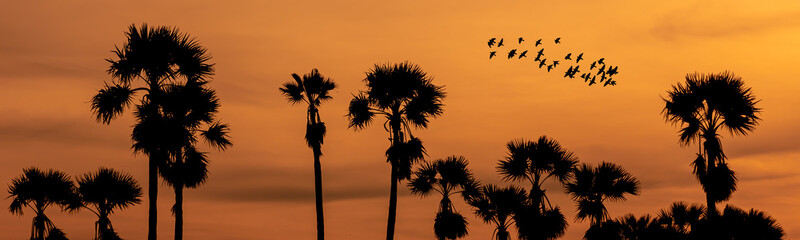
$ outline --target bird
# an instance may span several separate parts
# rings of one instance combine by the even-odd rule
[[[565,57],[566,60],[571,60],[571,54],[573,53],[568,53]]]
[[[591,81],[592,83],[596,82],[596,76],[597,75],[593,76]]]
[[[570,67],[565,73],[564,77],[569,77],[571,74],[572,70],[572,66],[570,66]]]
[[[492,38],[488,41],[488,45],[490,48],[494,46],[495,44],[496,38]]]
[[[503,46],[503,39],[502,37],[498,43],[497,47],[499,47]]]
[[[550,65],[548,65],[547,70],[549,72],[553,69],[554,65],[552,64]]]
[[[603,88],[604,87],[611,84],[612,80],[611,79],[607,79],[609,80],[607,81],[603,84]]]
[[[539,64],[539,68],[542,68],[545,64],[546,66],[546,59],[542,59]]]
[[[585,83],[587,81],[592,77],[590,73],[585,73],[583,77]]]
[[[509,59],[513,58],[516,54],[516,49],[511,49],[513,50],[509,51],[508,55],[508,59]]]
[[[580,66],[578,65],[577,64],[573,70],[574,74],[573,72],[573,75],[578,73],[579,72],[580,72],[579,68]]]
[[[576,63],[577,63],[581,60],[583,59],[583,53],[581,53],[581,55],[580,53],[576,59]]]
[[[608,72],[609,76],[612,76],[618,73],[617,71],[618,67],[619,66],[614,66],[613,69],[610,65],[609,68],[607,71],[607,74]]]
[[[558,65],[559,61],[558,60],[554,60],[553,63],[553,65],[554,67]]]
[[[528,51],[529,50],[526,50],[524,51],[520,54],[518,58],[520,59],[524,57],[528,57],[526,55]]]
[[[605,65],[604,60],[604,58],[600,58],[600,59],[596,61],[600,64]]]
[[[542,44],[542,42],[541,44],[542,39],[538,39],[535,43],[535,47],[537,47]]]
[[[561,37],[557,38],[554,40],[555,44],[559,44],[560,43],[560,39],[562,38],[559,38]]]
[[[602,65],[599,69],[597,74],[605,74],[605,66],[607,65]]]
[[[543,53],[544,49],[540,49],[537,54],[537,58],[536,56],[535,61],[540,61],[540,60],[543,55]]]
[[[596,83],[595,79],[592,79],[589,83],[588,87],[589,86],[590,86]]]
[[[496,51],[492,51],[491,53],[490,51],[489,59],[490,59],[495,56],[496,56]]]
[[[580,74],[580,78],[586,78],[586,75],[588,74],[584,73],[581,75]]]
[[[526,41],[522,38],[524,37],[519,37],[518,40],[519,45],[520,44],[524,41]]]
[[[592,62],[590,66],[590,70],[594,69],[596,67],[596,63],[598,62],[594,61],[596,62]]]

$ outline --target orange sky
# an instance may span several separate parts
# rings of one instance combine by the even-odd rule
[[[140,1],[131,4],[118,1],[11,1],[0,8],[0,179],[7,183],[29,166],[60,169],[74,176],[105,166],[129,172],[146,186],[146,158],[132,155],[129,135],[133,121],[129,112],[109,126],[96,123],[89,112],[89,100],[109,77],[105,72],[114,46],[124,43],[124,32],[131,23],[175,26],[197,38],[211,52],[217,71],[212,85],[222,99],[221,119],[231,124],[234,147],[224,153],[212,153],[211,180],[199,189],[185,191],[186,239],[311,239],[314,235],[312,156],[303,139],[305,108],[288,104],[277,89],[294,72],[302,74],[316,67],[339,84],[332,101],[324,104],[320,112],[329,129],[322,157],[327,239],[379,239],[384,236],[389,187],[389,167],[383,154],[388,144],[384,130],[377,125],[360,132],[347,129],[346,108],[352,93],[365,88],[361,81],[372,64],[408,60],[419,65],[447,89],[444,116],[431,121],[430,128],[414,132],[423,139],[431,159],[463,154],[483,183],[500,183],[493,166],[505,155],[504,146],[508,140],[549,135],[587,162],[611,161],[622,165],[642,181],[642,194],[623,203],[607,203],[611,215],[655,213],[675,201],[704,202],[704,195],[689,166],[696,148],[679,146],[676,127],[665,123],[660,113],[666,91],[687,73],[732,70],[751,86],[763,109],[761,125],[748,137],[724,137],[723,145],[740,182],[731,202],[739,207],[765,210],[782,224],[789,239],[800,236],[800,165],[799,84],[794,74],[800,53],[800,2],[794,1],[580,1]],[[618,87],[587,87],[579,79],[565,80],[557,73],[549,74],[533,66],[532,61],[487,60],[486,40],[491,37],[563,38],[555,52],[583,51],[588,59],[602,57],[619,68]],[[397,239],[432,239],[437,197],[419,199],[401,187],[398,210]],[[146,234],[146,203],[110,216],[116,230],[126,239],[143,239]],[[52,207],[47,215],[73,239],[91,239],[95,217],[91,213],[65,214]],[[27,238],[32,217],[28,211],[22,217],[0,212],[0,231],[6,239]],[[574,204],[555,185],[547,191],[569,218],[571,224],[565,239],[580,239],[588,225],[574,222]],[[163,185],[159,197],[159,237],[172,238],[171,191]],[[470,239],[489,239],[493,228],[469,215]],[[472,209],[456,204],[463,214]],[[11,202],[4,198],[1,207]]]

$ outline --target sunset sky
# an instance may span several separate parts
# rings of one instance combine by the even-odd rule
[[[465,157],[481,182],[505,185],[495,170],[509,140],[551,136],[586,163],[613,162],[623,166],[642,182],[642,195],[606,204],[611,216],[654,214],[674,202],[705,203],[705,196],[690,167],[697,147],[679,145],[676,126],[666,123],[661,113],[667,90],[691,72],[711,73],[729,70],[742,78],[760,101],[762,123],[748,137],[723,135],[723,148],[739,178],[739,188],[729,203],[745,209],[756,208],[774,216],[784,228],[787,239],[800,238],[800,82],[797,76],[800,36],[800,2],[795,0],[757,1],[590,1],[586,0],[564,1],[205,1],[46,1],[6,1],[0,9],[0,176],[4,187],[26,167],[54,168],[75,176],[106,166],[132,174],[146,190],[147,156],[132,154],[130,135],[133,120],[130,110],[109,125],[98,124],[91,114],[89,100],[111,78],[106,72],[113,49],[126,41],[124,33],[131,24],[172,25],[196,38],[212,55],[216,73],[211,84],[223,101],[219,119],[230,124],[234,146],[223,153],[210,150],[211,174],[206,185],[185,191],[185,239],[313,239],[315,231],[312,152],[304,144],[305,106],[289,104],[277,89],[284,83],[315,68],[338,84],[331,101],[322,104],[321,115],[328,128],[322,159],[327,239],[379,239],[385,237],[390,168],[383,154],[390,143],[380,122],[360,132],[347,128],[347,104],[357,91],[365,89],[364,75],[374,64],[410,61],[434,77],[433,83],[446,86],[445,114],[431,121],[429,128],[413,132],[423,140],[431,160],[458,154]],[[516,46],[515,38],[544,39],[548,53],[584,52],[587,59],[603,58],[620,68],[616,87],[588,87],[579,79],[563,79],[563,71],[547,73],[528,60],[488,59],[487,40],[492,37],[506,38],[506,46]],[[433,221],[439,197],[415,197],[400,185],[396,239],[434,239]],[[147,232],[147,195],[141,204],[110,216],[115,230],[125,239],[145,239]],[[67,214],[52,206],[46,213],[72,239],[91,239],[96,218],[90,211]],[[3,240],[28,238],[33,214],[27,208],[22,216],[0,211],[0,235]],[[580,239],[589,224],[574,221],[575,205],[558,185],[550,184],[546,193],[565,212],[570,226],[564,239]],[[159,196],[159,238],[168,239],[173,237],[172,190],[162,183]],[[493,227],[474,217],[471,209],[458,200],[455,208],[469,218],[469,239],[490,239]],[[3,195],[0,205],[4,210],[12,202]],[[554,46],[551,39],[562,37],[562,43]]]

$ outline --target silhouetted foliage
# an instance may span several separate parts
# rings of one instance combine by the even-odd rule
[[[479,194],[478,183],[469,169],[467,160],[463,157],[457,156],[451,156],[444,159],[439,159],[433,162],[423,164],[418,170],[414,172],[414,176],[410,181],[409,186],[413,194],[425,196],[435,191],[442,195],[442,199],[434,222],[434,231],[438,239],[442,240],[447,239],[455,239],[465,237],[468,233],[466,220],[463,216],[453,209],[452,203],[449,197],[453,194],[460,194],[464,200],[468,201],[475,198]]]
[[[120,239],[110,222],[109,215],[116,210],[123,209],[130,207],[141,202],[142,191],[135,179],[131,176],[108,168],[101,168],[97,172],[82,175],[78,179],[78,191],[84,206],[98,216],[98,220],[95,224],[95,240],[101,240]]]
[[[24,207],[30,208],[36,215],[33,220],[30,240],[37,240],[52,239],[59,239],[59,235],[64,235],[61,231],[57,229],[50,219],[44,213],[48,206],[55,205],[59,206],[65,211],[74,211],[81,207],[80,198],[76,193],[74,185],[70,177],[65,173],[55,170],[42,171],[34,167],[23,169],[23,173],[21,176],[14,178],[9,186],[8,191],[12,200],[8,210],[12,213],[22,215]]]
[[[367,86],[367,90],[361,91],[350,101],[348,116],[350,122],[349,127],[358,130],[368,126],[376,115],[384,116],[386,120],[383,125],[386,130],[390,132],[391,145],[386,152],[387,160],[391,166],[391,185],[389,209],[387,228],[387,240],[393,239],[396,214],[397,194],[397,185],[399,181],[410,178],[412,166],[423,158],[425,151],[421,141],[411,133],[411,127],[424,128],[428,126],[429,118],[438,117],[443,113],[443,106],[442,101],[445,96],[443,87],[434,85],[431,78],[418,66],[407,62],[396,64],[377,64],[367,72],[364,81]]]
[[[469,201],[469,204],[475,208],[475,214],[486,223],[493,223],[496,228],[493,234],[493,239],[498,240],[509,240],[511,236],[509,230],[510,226],[514,223],[513,214],[524,206],[528,198],[524,189],[512,186],[501,188],[490,184],[482,187],[479,195]]]
[[[594,225],[600,223],[607,218],[608,214],[604,202],[605,200],[618,201],[622,201],[626,199],[624,194],[638,195],[639,191],[639,181],[624,169],[620,166],[612,163],[603,162],[598,166],[593,168],[589,165],[584,163],[575,169],[574,174],[574,180],[566,183],[565,187],[567,191],[577,203],[577,220],[583,220],[587,218],[591,218],[591,224]]]
[[[736,178],[733,171],[729,169],[719,136],[719,129],[725,129],[735,135],[745,135],[754,129],[760,119],[757,116],[761,109],[755,106],[758,101],[752,93],[751,89],[745,86],[741,78],[729,72],[714,74],[703,74],[697,73],[687,74],[685,83],[675,85],[668,93],[668,97],[664,100],[666,104],[663,113],[668,122],[682,126],[680,132],[680,141],[686,145],[697,141],[700,150],[693,164],[695,174],[706,192],[708,211],[712,217],[717,215],[716,203],[727,200],[736,189]]]
[[[309,73],[301,77],[295,73],[291,74],[296,82],[286,82],[280,89],[292,104],[304,102],[308,105],[306,120],[307,119],[305,139],[308,145],[313,150],[314,156],[315,188],[315,195],[317,222],[317,239],[320,240],[324,239],[324,223],[322,197],[322,181],[320,157],[322,154],[321,147],[324,141],[324,137],[326,133],[326,128],[320,117],[318,109],[323,101],[331,100],[330,92],[337,87],[332,79],[322,76],[316,68]]]

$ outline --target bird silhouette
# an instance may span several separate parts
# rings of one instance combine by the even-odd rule
[[[605,65],[604,60],[604,58],[600,58],[600,59],[596,61],[600,64]]]
[[[496,51],[494,51],[490,52],[489,60],[490,59],[495,56],[496,56]]]
[[[582,77],[584,80],[585,83],[587,81],[592,77],[590,73],[583,73],[585,74],[581,76],[584,76]]]
[[[520,59],[524,57],[528,57],[526,55],[528,51],[529,50],[527,50],[523,51],[521,54],[520,53],[518,58]]]
[[[539,64],[539,68],[542,68],[545,64],[546,66],[546,59],[542,59]]]
[[[573,70],[573,74],[571,75],[574,75],[578,73],[579,71],[580,73],[579,67],[581,66],[577,65],[576,65]]]
[[[571,75],[573,67],[571,65],[569,68],[565,73],[564,77],[569,77]]]
[[[524,37],[519,37],[518,40],[519,45],[520,44],[524,41],[526,41],[522,38]]]
[[[618,66],[611,67],[609,64],[609,67],[607,71],[608,75],[611,76],[612,76],[618,73],[617,71],[618,67]]]
[[[602,65],[599,69],[597,74],[605,74],[605,69],[606,65]]]
[[[516,49],[511,49],[513,50],[509,51],[508,55],[508,59],[509,59],[513,58],[516,54]]]
[[[593,75],[591,82],[594,83],[596,82],[596,76],[597,78],[596,74],[594,77]]]
[[[561,37],[557,38],[554,40],[555,44],[559,44],[560,43],[560,39],[562,38],[559,38]]]
[[[540,61],[540,60],[543,55],[543,53],[544,49],[540,49],[537,54],[536,59],[535,57],[535,61]]]
[[[590,70],[594,69],[596,67],[596,63],[598,62],[594,61],[596,62],[592,62],[590,66]]]
[[[553,69],[554,65],[552,64],[550,65],[548,65],[547,70],[549,72]]]
[[[573,60],[571,58],[571,54],[573,53],[568,53],[565,57],[566,60]]]
[[[495,45],[496,38],[492,38],[488,41],[488,45],[490,49],[492,47]]]
[[[579,61],[583,59],[583,53],[580,53],[576,59],[576,63],[581,62]]]
[[[591,86],[596,83],[595,79],[593,79],[589,82],[588,86]]]
[[[500,47],[504,45],[503,43],[503,39],[502,37],[498,43],[497,47]]]
[[[554,67],[558,65],[559,61],[558,60],[554,60],[552,64]]]
[[[542,44],[542,39],[538,39],[535,43],[535,47],[537,47]]]

